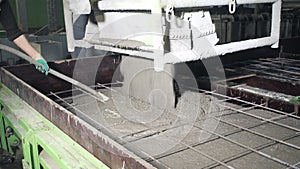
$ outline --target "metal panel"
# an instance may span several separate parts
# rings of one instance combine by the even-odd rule
[[[148,47],[148,53],[139,50],[148,45],[148,44],[135,49],[117,44],[109,45],[105,45],[101,35],[105,34],[105,25],[109,25],[113,24],[115,20],[112,20],[110,16],[120,16],[116,21],[122,20],[122,16],[128,19],[128,10],[133,10],[131,15],[137,14],[141,14],[143,10],[149,10],[155,15],[151,6],[153,6],[153,2],[143,1],[144,0],[136,1],[127,0],[122,2],[115,0],[110,1],[108,0],[101,1],[98,1],[99,10],[107,10],[108,14],[104,12],[105,20],[98,23],[100,35],[100,39],[93,39],[88,41],[99,49],[130,54],[141,57],[154,59],[154,65],[156,70],[159,71],[163,70],[161,65],[168,63],[176,63],[202,59],[216,56],[243,50],[265,46],[271,46],[277,49],[279,40],[280,26],[281,4],[281,0],[236,0],[236,4],[248,4],[271,3],[272,4],[272,19],[271,34],[270,36],[252,40],[253,34],[249,36],[249,40],[219,45],[214,46],[213,42],[211,48],[217,52],[206,51],[200,47],[202,42],[198,42],[200,38],[193,39],[194,47],[195,47],[194,52],[187,50],[167,52],[165,54],[156,52],[153,52],[166,47],[162,45],[161,41],[157,41]],[[207,1],[191,0],[185,1],[173,0],[167,1],[162,0],[160,8],[164,8],[167,6],[171,6],[177,8],[183,8],[183,10],[189,10],[189,8],[212,6],[229,5],[229,2],[225,0]],[[115,30],[109,29],[110,33],[114,37],[119,37],[117,39],[121,40],[128,39],[127,37],[120,37],[123,32],[124,34],[124,30]],[[165,22],[160,29],[164,30],[167,25]],[[67,28],[68,34],[72,36],[72,30]],[[129,31],[134,23],[130,23],[128,27]],[[68,41],[72,46],[74,42],[70,41],[72,37]],[[163,23],[164,19],[162,15],[161,22]],[[177,54],[178,59],[174,57],[174,54]],[[157,32],[162,36],[165,34]],[[201,53],[197,55],[194,57],[195,53]],[[66,5],[64,9],[69,9]],[[204,36],[208,39],[212,37]],[[251,26],[255,26],[254,22]],[[161,47],[154,47],[154,45]],[[227,36],[222,34],[221,36]],[[98,40],[100,42],[94,42]],[[169,49],[163,49],[167,51]]]

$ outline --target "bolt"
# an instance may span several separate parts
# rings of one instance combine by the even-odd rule
[[[14,145],[18,145],[20,143],[18,139],[16,139],[12,142],[14,142]]]
[[[12,135],[13,133],[13,129],[11,127],[7,127],[5,131],[6,131],[5,135],[6,133],[6,137],[8,137]]]

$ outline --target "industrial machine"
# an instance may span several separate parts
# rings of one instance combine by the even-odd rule
[[[102,100],[94,93],[51,75],[45,77],[34,69],[33,65],[23,65],[0,68],[1,82],[0,92],[1,116],[1,147],[13,154],[21,154],[25,157],[22,162],[23,168],[108,168],[119,169],[164,168],[299,168],[300,147],[299,142],[300,125],[298,92],[299,88],[299,54],[288,49],[300,39],[291,39],[279,40],[281,35],[287,35],[290,31],[279,30],[285,26],[290,28],[289,21],[281,22],[282,0],[215,0],[211,1],[199,0],[122,0],[64,0],[64,13],[69,53],[84,48],[90,52],[93,57],[77,58],[49,63],[50,68],[92,88],[108,99]],[[299,31],[294,34],[299,36]]]
[[[136,1],[113,1],[107,0],[91,2],[87,1],[64,1],[64,8],[66,23],[68,46],[68,51],[74,51],[76,47],[93,47],[97,49],[116,52],[134,57],[124,57],[123,61],[120,66],[121,72],[124,77],[124,87],[121,89],[124,94],[150,102],[157,107],[171,107],[176,105],[176,99],[174,89],[178,82],[175,78],[175,74],[188,73],[188,68],[183,70],[179,69],[175,70],[172,64],[204,59],[238,51],[265,46],[278,47],[280,27],[281,1],[269,0],[271,1],[238,1],[234,0],[230,1],[210,1],[206,2],[198,1],[148,1],[144,0]],[[216,27],[208,10],[214,6],[224,6],[228,7],[228,13],[232,14],[236,11],[237,5],[252,4],[261,4],[266,3],[271,4],[272,17],[270,24],[270,33],[263,37],[240,40],[237,42],[218,44],[219,40],[216,31]],[[81,27],[86,27],[86,34],[80,39],[74,38],[78,30],[74,32],[73,26],[79,16],[84,14],[93,15],[96,24],[78,25]],[[214,65],[206,65],[208,72],[211,66],[222,66],[221,62]],[[130,65],[140,65],[133,67]],[[210,71],[210,76],[214,76]],[[152,91],[156,91],[154,95]],[[149,59],[152,61],[145,61]]]

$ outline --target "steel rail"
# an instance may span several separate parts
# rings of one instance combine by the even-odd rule
[[[70,90],[66,90],[55,92],[51,92],[57,95],[64,94],[70,92],[76,91],[79,89],[68,89]],[[101,84],[102,85],[115,85],[122,84],[122,82],[111,82],[113,83],[109,83]],[[89,87],[93,88],[98,86],[100,85],[93,85],[89,86]],[[48,97],[53,95],[51,93],[46,95],[48,96]]]

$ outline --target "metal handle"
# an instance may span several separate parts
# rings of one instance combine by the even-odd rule
[[[174,7],[170,5],[169,5],[165,8],[166,12],[166,19],[170,24],[171,22],[174,18],[175,14],[174,13]]]
[[[236,0],[229,0],[229,12],[230,14],[234,14],[236,10]]]

